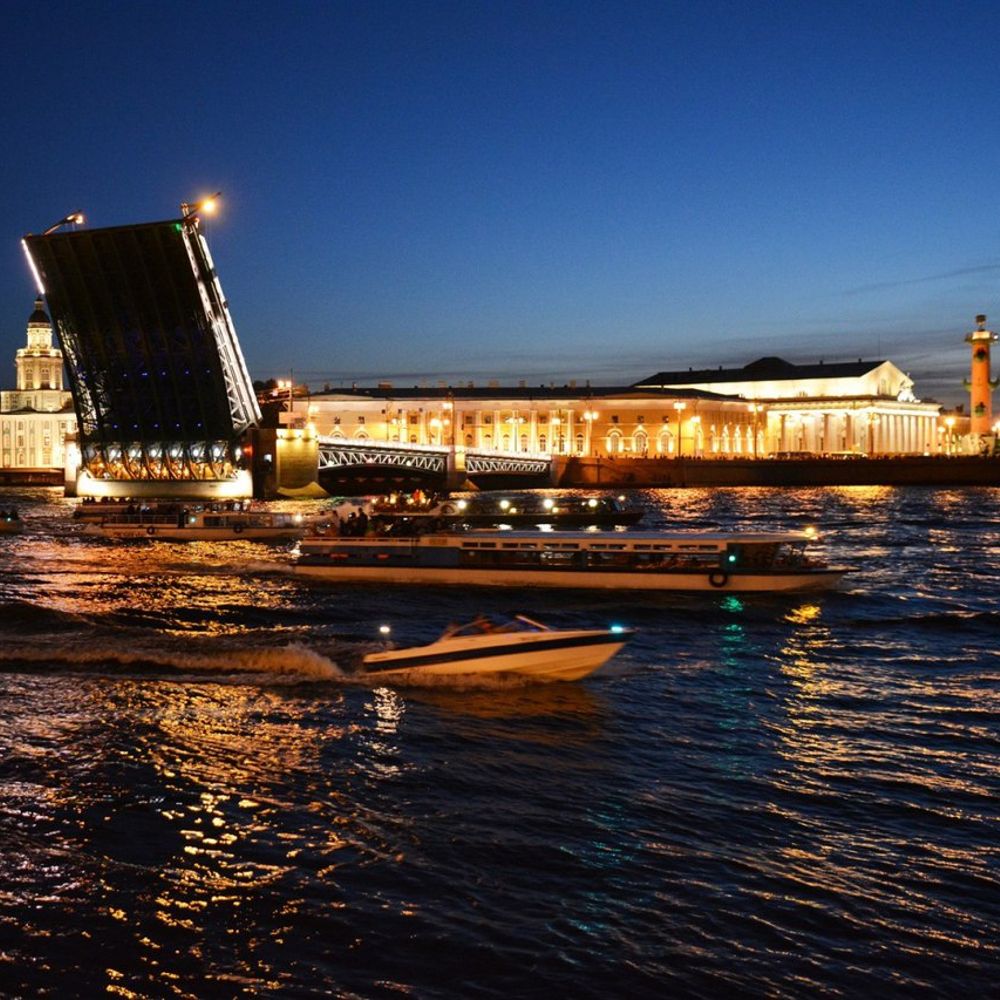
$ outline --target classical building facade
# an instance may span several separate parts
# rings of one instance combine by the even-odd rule
[[[76,432],[76,420],[70,393],[63,388],[63,359],[61,350],[53,346],[53,329],[42,300],[38,298],[27,325],[27,345],[16,352],[16,389],[0,391],[0,469],[27,470],[50,470],[63,468],[66,457],[66,437]]]
[[[692,388],[710,390],[746,400],[765,423],[764,453],[851,453],[871,455],[933,454],[940,450],[939,403],[923,403],[915,397],[913,381],[889,360],[840,363],[794,364],[777,357],[763,357],[739,369],[712,369],[660,372],[636,383],[636,388]]]
[[[556,386],[514,387],[464,385],[401,389],[382,382],[377,388],[329,392],[296,401],[290,420],[311,423],[322,437],[433,445],[455,445],[481,450],[587,456],[606,455],[641,457],[763,457],[786,453],[926,454],[941,450],[937,403],[922,403],[913,396],[913,381],[889,361],[842,364],[795,365],[776,358],[763,358],[742,368],[658,373],[627,387]]]

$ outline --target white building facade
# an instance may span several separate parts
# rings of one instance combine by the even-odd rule
[[[588,457],[674,458],[762,458],[783,454],[931,455],[943,450],[938,404],[921,402],[913,396],[913,381],[889,361],[842,364],[797,365],[766,357],[740,369],[659,373],[631,386],[621,387],[513,387],[461,385],[402,389],[383,383],[376,388],[333,391],[295,401],[295,415],[282,414],[282,424],[309,424],[323,438],[426,445],[453,445],[479,450]]]
[[[56,470],[65,467],[67,436],[75,436],[77,425],[70,392],[63,388],[63,358],[61,350],[53,345],[53,329],[42,300],[38,298],[27,325],[27,345],[16,352],[16,389],[0,391],[0,470]]]

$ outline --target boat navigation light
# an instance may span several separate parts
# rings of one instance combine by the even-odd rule
[[[626,498],[625,495],[618,495],[617,499],[618,499],[619,502],[624,502]]]
[[[546,510],[550,510],[554,507],[554,502],[551,498],[547,498],[543,500],[543,505]]]
[[[595,508],[599,502],[595,498],[590,498],[588,501],[588,507]]]
[[[499,503],[500,508],[505,511],[510,507],[510,501],[506,499],[501,499]]]
[[[818,532],[815,526],[808,526],[804,529],[804,533],[810,538],[814,539],[818,537]]]
[[[379,625],[379,630],[380,634],[384,635],[388,635],[391,631],[391,627],[385,624]]]
[[[462,499],[457,502],[457,506],[460,511],[464,511],[467,506],[467,500]]]
[[[616,624],[612,624],[610,627],[610,631],[613,633],[621,633],[625,631],[624,626]]]

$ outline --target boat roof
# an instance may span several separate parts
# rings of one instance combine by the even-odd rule
[[[489,541],[548,544],[586,543],[590,545],[631,545],[675,542],[684,543],[713,543],[774,544],[811,541],[817,537],[808,531],[762,532],[634,531],[623,532],[559,531],[477,529],[463,532],[441,532],[412,536],[375,535],[356,537],[347,536],[323,537],[319,540],[326,543],[381,545],[411,545],[415,543],[430,545],[457,545],[477,541]]]

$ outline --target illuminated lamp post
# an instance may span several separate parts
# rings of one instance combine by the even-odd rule
[[[676,455],[679,459],[682,454],[682,413],[686,408],[686,403],[679,401],[675,401],[673,407],[677,413],[677,444]]]
[[[446,444],[453,449],[455,445],[454,404],[450,398],[442,404],[443,413],[442,420],[442,424],[445,429],[441,444]]]
[[[216,192],[215,194],[205,197],[194,203],[182,202],[180,206],[182,215],[185,219],[192,218],[202,215],[214,215],[218,208],[218,200],[221,196],[221,192]]]
[[[291,379],[287,380],[277,380],[277,388],[279,392],[287,390],[288,396],[288,409],[290,415],[293,411],[293,382]],[[291,422],[291,415],[288,421]]]
[[[556,411],[555,415],[550,417],[549,425],[552,430],[551,454],[563,453],[561,431],[562,421],[559,415],[560,411]]]
[[[760,404],[753,402],[748,407],[753,416],[752,434],[753,438],[752,454],[755,460],[758,456],[758,448],[757,444],[758,438],[758,414],[763,411],[764,407]]]
[[[698,434],[700,429],[701,421],[701,416],[696,414],[691,417],[689,422],[691,430],[691,451],[692,457],[698,457]]]
[[[582,417],[586,425],[586,437],[585,446],[583,450],[584,454],[590,455],[592,448],[592,444],[593,422],[596,421],[599,415],[598,411],[588,409],[583,412]]]
[[[519,415],[515,412],[505,420],[510,427],[511,445],[511,451],[520,451],[519,432],[520,425],[525,422],[525,418]]]
[[[44,231],[43,235],[49,235],[53,233],[64,226],[72,225],[71,226],[81,225],[86,221],[83,213],[78,211],[71,213],[58,222],[54,224]]]
[[[954,453],[954,428],[956,421],[955,417],[949,416],[944,421],[946,428],[946,453],[950,455]]]

